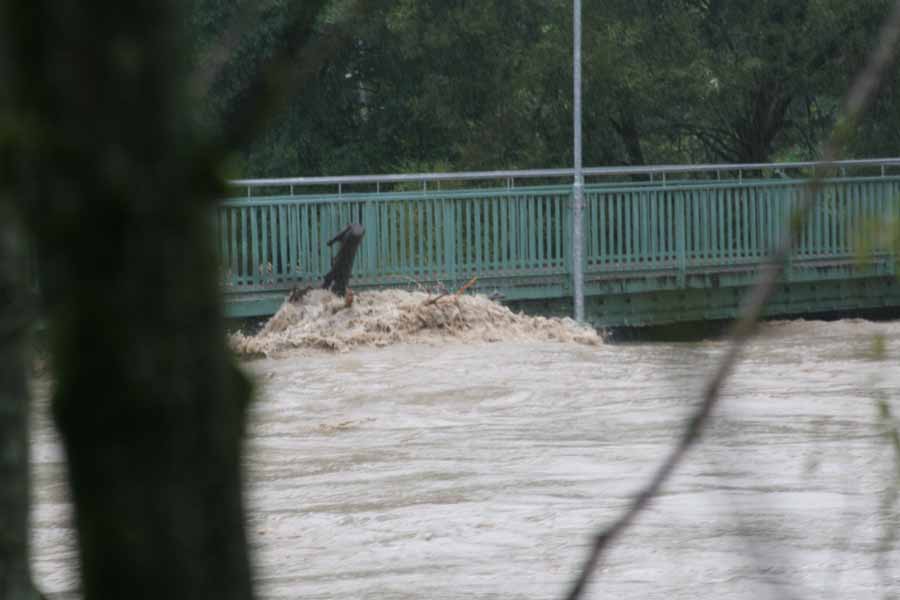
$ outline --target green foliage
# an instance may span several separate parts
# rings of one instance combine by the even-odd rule
[[[246,176],[318,175],[404,171],[414,165],[441,164],[452,170],[565,166],[571,162],[571,2],[560,0],[483,1],[411,0],[332,0],[316,24],[317,42],[330,48],[327,58],[266,132],[241,151],[238,169]],[[884,0],[615,0],[584,5],[584,104],[585,162],[594,165],[715,161],[742,162],[814,158],[839,114],[840,98],[871,47],[889,3]],[[285,24],[285,0],[250,1],[195,0],[193,24],[197,70],[213,80],[206,97],[204,118],[213,124],[230,109],[260,60],[271,54]],[[890,155],[900,142],[898,80],[894,76],[850,147],[852,156]]]

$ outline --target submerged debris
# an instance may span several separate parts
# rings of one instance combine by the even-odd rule
[[[437,300],[427,293],[396,290],[368,291],[355,294],[352,305],[327,290],[310,290],[286,301],[257,335],[247,336],[240,332],[230,335],[230,343],[239,354],[271,356],[291,349],[314,349],[343,352],[358,346],[386,346],[391,344],[417,342],[438,342],[449,339],[474,342],[491,342],[512,340],[535,341],[554,341],[595,345],[602,343],[600,335],[592,328],[580,325],[571,319],[535,317],[514,313],[508,308],[479,295],[451,295]]]

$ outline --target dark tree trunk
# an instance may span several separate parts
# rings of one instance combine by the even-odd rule
[[[25,340],[29,319],[24,295],[25,284],[22,267],[25,263],[22,242],[11,225],[12,216],[8,206],[0,204],[0,598],[7,600],[33,600],[38,597],[33,590],[29,566],[29,508],[30,504],[28,427],[29,402]]]
[[[349,282],[356,254],[365,232],[364,227],[359,224],[350,224],[327,243],[330,246],[339,241],[341,246],[339,251],[333,262],[332,268],[324,278],[323,289],[330,289],[339,296],[345,296]]]
[[[13,153],[14,197],[21,202],[47,267],[43,290],[47,300],[56,383],[52,406],[66,454],[78,536],[82,588],[85,599],[150,598],[154,600],[186,598],[246,599],[252,596],[244,523],[241,448],[250,387],[226,349],[210,224],[213,201],[222,191],[217,175],[224,152],[198,137],[191,106],[181,3],[174,0],[137,0],[124,5],[110,1],[59,3],[48,0],[9,0],[0,7],[0,39],[11,59],[7,85],[21,130]]]
[[[641,135],[636,123],[634,115],[631,111],[626,109],[621,112],[619,119],[610,119],[612,126],[621,139],[627,153],[629,165],[636,166],[643,166],[645,163],[641,142]]]
[[[785,90],[784,82],[776,80],[765,80],[758,83],[753,92],[747,114],[734,126],[736,141],[736,152],[738,163],[764,163],[769,162],[776,140],[782,133],[785,127],[787,111],[793,98]]]

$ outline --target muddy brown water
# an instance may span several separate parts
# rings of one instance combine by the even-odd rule
[[[431,342],[360,348],[344,353],[303,352],[245,363],[261,382],[261,396],[253,410],[247,454],[249,526],[260,598],[559,598],[573,577],[594,528],[615,517],[669,449],[698,397],[700,385],[725,347],[721,342],[584,345],[543,341]],[[897,507],[886,504],[898,470],[875,401],[884,397],[900,415],[900,323],[848,321],[767,323],[732,378],[702,442],[649,509],[610,554],[591,587],[591,598],[875,598],[900,588],[900,550],[886,547],[885,536],[898,521]],[[39,382],[33,458],[35,469],[35,573],[40,586],[52,596],[69,597],[77,590],[76,557],[63,476],[63,456],[45,413],[48,384]],[[875,335],[885,336],[886,360],[873,360],[871,351]]]

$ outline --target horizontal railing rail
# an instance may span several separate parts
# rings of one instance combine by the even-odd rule
[[[571,179],[574,175],[573,169],[568,168],[482,171],[462,172],[367,175],[237,179],[227,182],[234,191],[242,189],[252,196],[253,190],[261,188],[299,188],[335,186],[342,192],[344,187],[389,184],[417,184],[427,189],[428,184],[438,185],[444,182],[467,182],[490,181],[505,182],[508,187],[513,187],[516,182],[539,180],[560,180]],[[649,180],[665,182],[669,176],[704,175],[708,178],[719,178],[732,174],[741,181],[747,173],[768,172],[777,177],[789,171],[832,169],[843,175],[850,170],[877,169],[881,175],[887,175],[890,168],[900,168],[900,158],[886,158],[845,160],[833,162],[802,161],[771,163],[672,165],[601,167],[584,168],[584,175],[589,178],[604,179],[619,177],[644,177]]]

